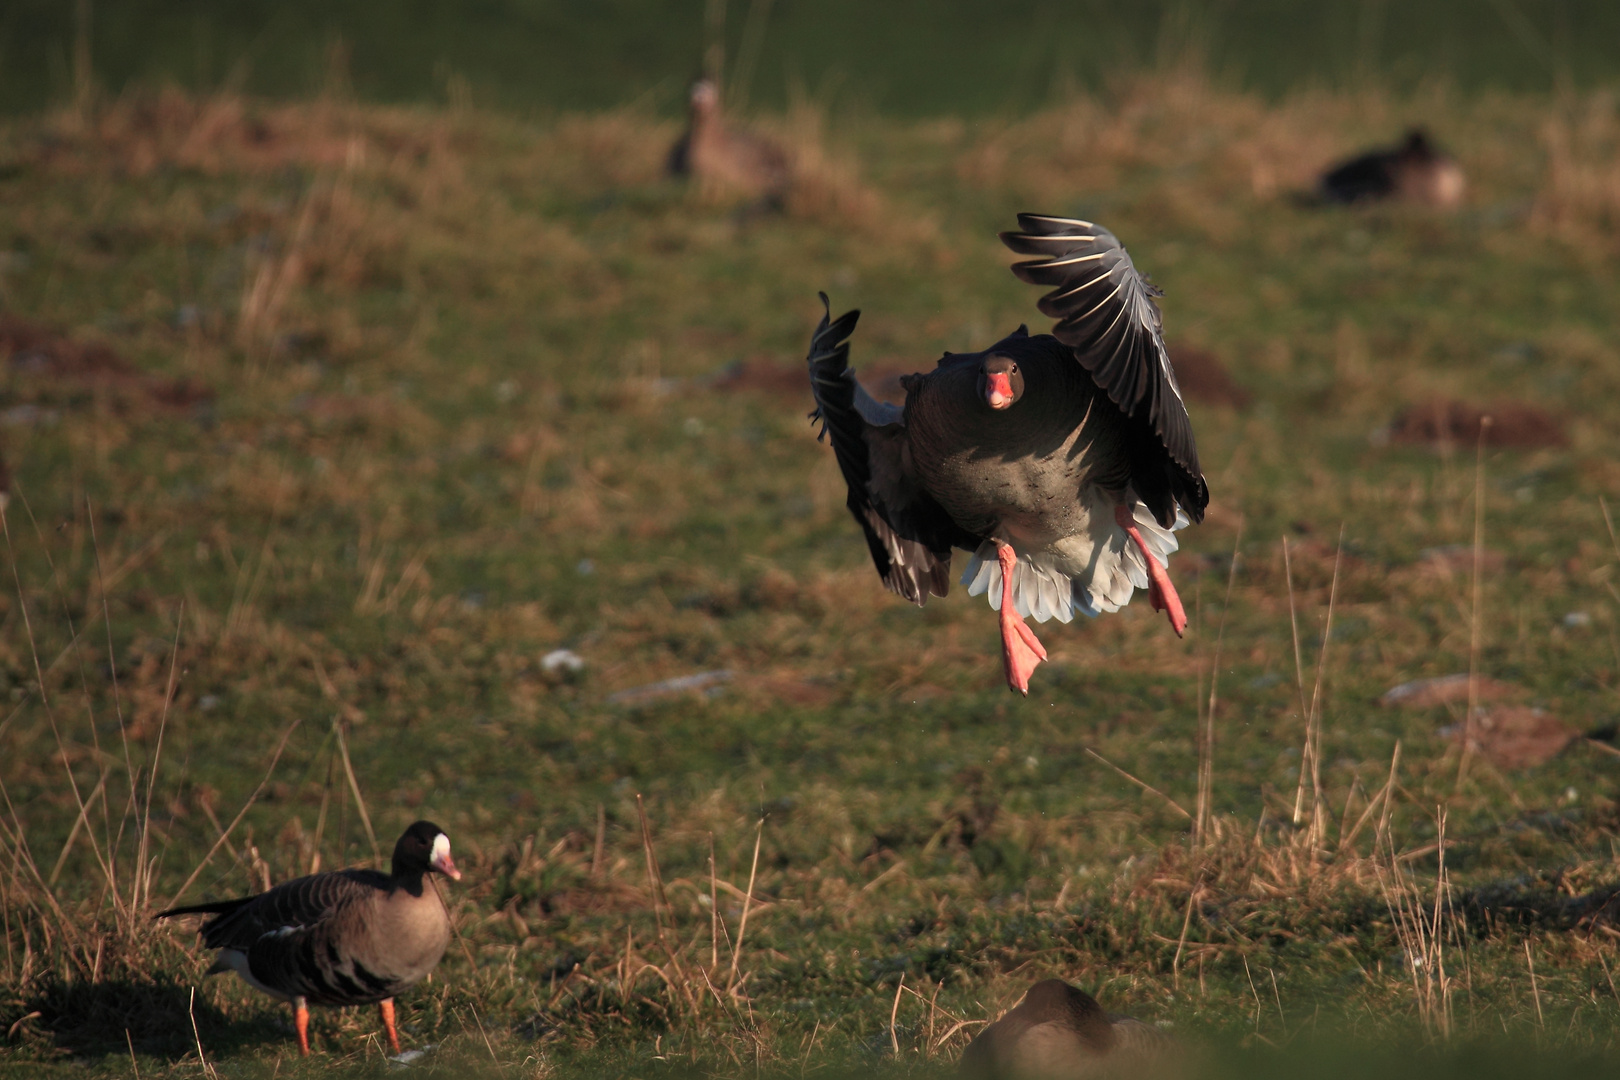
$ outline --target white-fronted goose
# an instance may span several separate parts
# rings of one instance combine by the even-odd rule
[[[308,1056],[308,1005],[343,1006],[377,1004],[393,1052],[401,1052],[392,1006],[394,996],[426,977],[440,960],[452,936],[448,912],[426,875],[434,871],[459,881],[448,838],[434,823],[419,821],[408,827],[395,846],[390,875],[367,869],[348,869],[293,879],[256,896],[172,909],[157,915],[158,919],[187,914],[215,915],[198,929],[207,948],[220,950],[209,973],[233,970],[252,987],[293,1005],[300,1053]]]
[[[960,1073],[975,1080],[1081,1080],[1106,1074],[1127,1075],[1161,1056],[1175,1044],[1157,1029],[1135,1018],[1105,1012],[1093,997],[1059,979],[1046,979],[1032,985],[1015,1007],[985,1028],[966,1048],[960,1062]]]
[[[722,115],[719,90],[714,83],[704,78],[691,87],[689,128],[671,150],[666,167],[671,174],[695,177],[702,186],[724,193],[735,193],[779,207],[793,182],[790,156],[776,142],[727,124]]]
[[[1465,176],[1456,161],[1436,147],[1423,129],[1413,128],[1399,145],[1372,150],[1334,166],[1321,177],[1320,188],[1322,196],[1329,201],[1347,203],[1394,199],[1442,208],[1454,207],[1461,203],[1466,187]]]
[[[1059,320],[1053,335],[1030,335],[1024,326],[981,353],[945,354],[932,372],[904,377],[904,408],[877,402],[859,385],[848,365],[849,339],[860,312],[823,318],[813,337],[808,361],[817,410],[849,488],[848,507],[862,527],[879,574],[890,590],[919,605],[948,591],[952,547],[974,552],[961,581],[999,610],[1005,672],[1010,689],[1027,694],[1029,675],[1047,654],[1022,617],[1068,622],[1076,609],[1089,615],[1118,610],[1142,587],[1180,635],[1186,614],[1166,571],[1176,529],[1202,518],[1208,499],[1190,423],[1162,338],[1155,288],[1142,278],[1114,234],[1089,222],[1022,213],[1019,231],[1000,234],[1014,252],[1043,257],[1012,266],[1020,280],[1056,287],[1039,301],[1040,311]]]

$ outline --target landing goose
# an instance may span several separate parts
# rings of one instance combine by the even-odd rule
[[[1462,201],[1466,186],[1464,174],[1456,161],[1437,148],[1423,128],[1409,130],[1400,145],[1372,150],[1334,166],[1321,177],[1320,186],[1322,196],[1329,201],[1347,203],[1394,199],[1442,208],[1454,207]]]
[[[344,1006],[378,1003],[389,1044],[399,1054],[393,997],[426,977],[443,955],[451,937],[450,919],[436,888],[425,877],[433,871],[459,881],[460,875],[451,857],[449,839],[437,825],[420,820],[408,827],[395,846],[390,874],[354,868],[293,879],[256,896],[171,909],[155,916],[159,919],[188,914],[213,914],[199,929],[206,947],[219,950],[209,974],[233,970],[252,987],[293,1005],[300,1052],[308,1056],[308,1005]]]
[[[1093,997],[1059,979],[1046,979],[1031,986],[1017,1005],[984,1029],[965,1049],[959,1065],[961,1074],[974,1080],[1078,1080],[1105,1075],[1135,1075],[1174,1046],[1171,1038],[1136,1018],[1105,1012]]]
[[[847,362],[858,310],[832,321],[829,306],[813,337],[808,362],[816,410],[848,486],[848,507],[863,529],[875,566],[888,589],[917,604],[948,593],[952,547],[974,552],[961,581],[999,612],[1005,674],[1010,689],[1027,695],[1029,676],[1047,654],[1023,617],[1069,622],[1076,610],[1092,616],[1124,606],[1139,587],[1182,635],[1187,615],[1166,570],[1176,530],[1202,517],[1209,498],[1189,420],[1163,340],[1155,295],[1113,233],[1090,222],[1021,213],[1020,230],[1000,236],[1017,253],[1039,257],[1011,268],[1022,281],[1055,287],[1039,303],[1040,311],[1059,320],[1053,336],[1020,329],[980,353],[945,354],[933,371],[903,377],[904,408],[878,402],[860,386]]]
[[[789,155],[775,142],[728,124],[722,116],[719,90],[714,82],[704,79],[693,84],[689,100],[689,128],[668,154],[667,169],[672,175],[693,177],[712,190],[736,193],[779,208],[793,182]]]

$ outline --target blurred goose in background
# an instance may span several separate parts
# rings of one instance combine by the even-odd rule
[[[300,1052],[308,1056],[308,1005],[341,1006],[378,1004],[391,1048],[400,1054],[393,997],[426,977],[440,960],[452,936],[449,916],[437,890],[425,876],[437,872],[459,881],[447,836],[434,824],[421,820],[408,827],[395,846],[390,874],[354,868],[291,880],[255,896],[171,909],[155,916],[160,919],[189,914],[214,915],[198,929],[207,948],[220,950],[209,973],[233,970],[252,987],[293,1005]]]
[[[727,124],[722,116],[719,90],[715,83],[703,78],[692,85],[689,101],[689,127],[670,152],[666,166],[671,175],[695,177],[703,188],[720,194],[738,194],[779,208],[783,204],[792,182],[791,160],[785,150],[773,141]]]
[[[960,1074],[975,1080],[1077,1080],[1106,1075],[1136,1074],[1174,1047],[1174,1041],[1154,1027],[1132,1017],[1107,1013],[1092,996],[1058,979],[1046,979],[1031,986],[1016,1006],[985,1028],[967,1047],[959,1063]]]
[[[1344,203],[1394,199],[1440,208],[1451,208],[1460,204],[1466,189],[1465,176],[1456,161],[1437,148],[1422,128],[1411,129],[1399,145],[1370,151],[1333,167],[1320,178],[1321,196],[1329,201]]]
[[[888,589],[917,604],[948,593],[952,547],[974,552],[961,581],[999,612],[1005,674],[1010,689],[1027,695],[1029,675],[1047,654],[1023,618],[1071,620],[1076,609],[1088,615],[1118,610],[1142,587],[1180,636],[1187,617],[1166,569],[1177,529],[1202,518],[1209,497],[1189,420],[1164,343],[1154,289],[1138,272],[1115,235],[1090,222],[1022,213],[1019,231],[1000,234],[1012,251],[1041,258],[1013,265],[1013,273],[1025,282],[1055,286],[1039,303],[1040,311],[1059,320],[1053,334],[1030,335],[1024,326],[980,353],[945,354],[933,371],[904,377],[904,408],[878,402],[861,387],[847,363],[858,310],[831,321],[830,306],[813,336],[808,362],[816,409],[848,485],[847,505],[864,531],[875,566]]]

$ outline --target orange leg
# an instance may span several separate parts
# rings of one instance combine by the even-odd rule
[[[310,1046],[308,1037],[309,1013],[305,1000],[301,997],[294,999],[295,1021],[295,1028],[301,1055],[306,1057],[310,1055]]]
[[[397,1057],[401,1052],[401,1047],[396,1027],[395,1016],[394,999],[388,998],[379,1003],[381,1017],[392,1051]]]
[[[1027,696],[1029,678],[1039,663],[1047,658],[1047,653],[1033,632],[1016,612],[1013,594],[1013,578],[1017,560],[1016,553],[1010,546],[997,541],[997,552],[1002,574],[1002,597],[999,615],[1003,649],[1004,668],[1009,688]]]
[[[1165,569],[1150,552],[1135,522],[1133,508],[1119,503],[1115,510],[1116,522],[1127,534],[1139,549],[1147,566],[1150,582],[1150,601],[1154,611],[1165,611],[1172,627],[1178,637],[1182,636],[1187,624],[1187,618],[1181,601]]]

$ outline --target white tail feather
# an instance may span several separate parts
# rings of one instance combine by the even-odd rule
[[[1117,610],[1129,603],[1136,589],[1149,588],[1148,570],[1141,552],[1109,515],[1107,529],[1101,537],[1084,538],[1085,559],[1076,560],[1070,551],[1018,551],[1012,594],[1017,614],[1044,622],[1054,618],[1066,623],[1072,620],[1075,609],[1091,617]],[[1002,575],[994,541],[987,541],[971,558],[961,579],[971,597],[985,593],[992,609],[1001,610]],[[1146,546],[1158,562],[1168,569],[1169,555],[1180,547],[1174,532],[1189,525],[1189,518],[1178,507],[1176,520],[1168,530],[1160,526],[1145,507],[1137,503],[1133,515]],[[1093,520],[1101,523],[1101,514],[1093,514]]]

